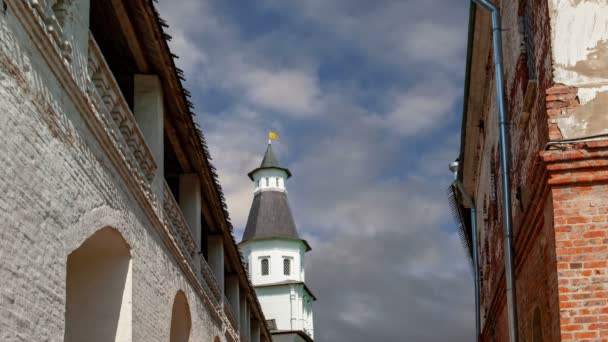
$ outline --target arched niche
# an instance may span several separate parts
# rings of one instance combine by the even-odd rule
[[[67,262],[65,328],[64,342],[100,342],[115,341],[126,342],[131,341],[132,337],[131,317],[132,313],[132,286],[131,282],[132,268],[129,246],[118,231],[110,227],[99,230],[82,243],[79,247],[69,254]]]
[[[533,314],[533,342],[543,342],[542,328],[541,317],[541,313],[539,307],[536,307]]]
[[[191,318],[189,306],[185,294],[180,289],[176,295],[173,303],[170,334],[170,342],[188,342],[190,336],[191,326]]]

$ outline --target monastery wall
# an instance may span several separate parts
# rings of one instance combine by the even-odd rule
[[[142,198],[123,172],[118,170],[116,156],[108,152],[109,141],[91,127],[92,104],[85,102],[86,95],[82,88],[66,89],[63,71],[55,67],[50,56],[56,51],[46,51],[40,37],[32,38],[22,25],[34,24],[16,16],[14,4],[27,3],[19,1],[0,9],[0,162],[0,259],[0,278],[3,284],[0,288],[0,341],[63,341],[66,333],[66,284],[68,256],[99,230],[109,227],[120,234],[128,246],[131,302],[122,304],[124,308],[132,305],[131,312],[121,312],[122,320],[129,313],[131,317],[127,331],[116,341],[169,341],[174,300],[180,291],[184,293],[191,318],[190,341],[214,341],[214,336],[221,336],[221,341],[225,341],[218,309],[202,298],[189,281],[159,233],[163,228],[162,221],[154,217],[154,211],[142,205]],[[92,302],[97,293],[89,293]],[[126,289],[123,300],[128,298]]]

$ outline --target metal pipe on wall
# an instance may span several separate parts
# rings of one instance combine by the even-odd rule
[[[481,334],[480,309],[480,300],[479,277],[478,250],[477,243],[477,234],[476,213],[476,209],[474,205],[470,209],[471,221],[472,241],[473,263],[474,270],[475,304],[475,308],[476,314],[475,318],[476,328],[476,341],[478,341]]]
[[[506,280],[507,300],[509,323],[509,337],[511,342],[518,342],[518,331],[517,310],[515,282],[513,270],[512,216],[511,208],[512,200],[511,202],[510,165],[509,154],[510,146],[508,118],[504,93],[502,41],[500,12],[497,6],[488,0],[471,0],[492,13],[493,46],[494,52],[495,75],[496,91],[499,116],[499,134],[500,158],[503,206],[505,251],[504,250]]]

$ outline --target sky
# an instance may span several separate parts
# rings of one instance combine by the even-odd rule
[[[279,132],[280,140],[272,144],[280,162],[294,173],[288,184],[289,200],[300,235],[308,240],[313,250],[306,255],[306,281],[319,300],[313,304],[316,341],[472,341],[474,334],[474,296],[472,271],[450,215],[446,191],[453,178],[447,165],[458,156],[462,107],[469,2],[449,0],[255,0],[159,0],[159,13],[170,24],[171,50],[180,57],[176,64],[186,72],[186,86],[193,95],[197,121],[205,134],[225,194],[237,241],[241,239],[253,195],[253,186],[246,174],[261,163],[269,130]]]

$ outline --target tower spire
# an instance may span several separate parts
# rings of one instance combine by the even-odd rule
[[[292,174],[289,170],[281,166],[273,151],[271,134],[260,166],[247,174],[254,183],[254,196],[243,236],[239,246],[248,265],[250,278],[267,319],[275,321],[275,325],[271,330],[272,334],[280,335],[281,340],[312,342],[314,334],[312,304],[317,299],[305,283],[304,254],[311,250],[310,245],[298,233],[287,198],[286,181]]]
[[[288,201],[286,187],[286,181],[292,175],[289,169],[282,167],[277,158],[270,143],[269,143],[263,157],[260,166],[253,170],[248,174],[249,178],[254,182],[254,197],[243,236],[243,241],[256,239],[283,238],[303,241],[307,250],[311,249],[307,242],[299,237]]]

